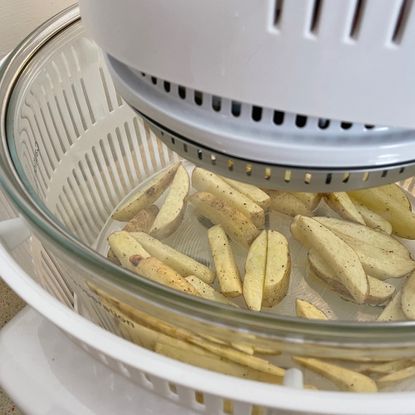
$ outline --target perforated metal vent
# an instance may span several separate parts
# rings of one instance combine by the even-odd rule
[[[155,132],[167,145],[181,156],[197,164],[226,175],[265,187],[286,188],[313,191],[328,191],[367,187],[401,180],[415,174],[412,159],[415,149],[414,133],[410,130],[397,129],[314,117],[303,114],[296,114],[236,101],[173,83],[142,72],[134,71],[112,58],[108,57],[109,66],[117,89],[129,104],[147,120]]]

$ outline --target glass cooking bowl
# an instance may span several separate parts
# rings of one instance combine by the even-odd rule
[[[105,239],[109,232],[121,226],[110,219],[112,211],[132,192],[154,175],[178,160],[178,156],[159,141],[150,126],[123,102],[115,90],[100,51],[84,31],[76,10],[70,10],[39,29],[12,54],[5,63],[1,81],[2,115],[1,182],[7,194],[28,222],[33,232],[32,251],[38,279],[44,288],[75,310],[105,328],[121,335],[117,318],[90,287],[98,287],[121,301],[173,325],[185,328],[204,337],[213,338],[244,347],[283,351],[282,355],[270,359],[285,367],[293,366],[288,356],[295,354],[335,358],[350,362],[361,361],[381,361],[415,356],[415,322],[372,323],[355,320],[372,320],[378,311],[368,306],[361,307],[345,302],[330,304],[331,295],[326,296],[320,287],[305,287],[302,264],[295,266],[289,295],[280,307],[260,313],[235,308],[186,295],[140,277],[113,264],[104,257],[107,249]],[[210,265],[204,226],[188,208],[183,225],[165,242]],[[342,319],[327,321],[309,321],[293,317],[293,298],[304,293],[304,287],[323,307],[331,304]],[[271,217],[271,223],[287,232],[288,218]],[[294,247],[294,256],[304,256],[300,247]],[[245,253],[241,252],[238,258],[241,266]],[[320,388],[331,388],[320,380]],[[189,170],[192,166],[187,162],[183,163]]]

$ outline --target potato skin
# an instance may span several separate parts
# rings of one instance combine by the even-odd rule
[[[248,248],[254,239],[256,238],[260,231],[255,226],[250,219],[237,209],[233,207],[223,200],[207,192],[197,192],[189,197],[188,200],[194,207],[196,209],[197,213],[209,219],[212,223],[221,225],[229,237],[243,246]]]
[[[180,164],[178,163],[161,172],[143,188],[129,199],[128,201],[121,206],[113,213],[112,218],[119,221],[128,221],[134,217],[139,211],[149,206],[155,202],[167,188],[170,183],[173,179],[174,175]]]
[[[254,202],[248,197],[230,185],[220,177],[209,171],[201,168],[194,168],[192,175],[192,185],[199,191],[208,192],[219,198],[224,200],[227,204],[240,211],[248,218],[249,218],[256,227],[263,228],[265,221],[265,214],[264,209]]]

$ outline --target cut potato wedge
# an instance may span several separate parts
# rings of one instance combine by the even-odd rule
[[[199,346],[208,351],[232,361],[251,368],[259,371],[273,375],[277,377],[283,377],[285,373],[285,370],[275,365],[268,361],[258,357],[250,355],[232,348],[212,343],[207,343],[204,339],[198,338],[193,338],[188,341]]]
[[[301,192],[291,192],[294,196],[303,202],[308,208],[308,209],[312,211],[316,209],[319,204],[322,197],[322,193]]]
[[[364,371],[369,374],[384,375],[392,373],[406,368],[415,365],[415,361],[406,359],[402,359],[388,362],[369,365]]]
[[[288,291],[291,271],[291,260],[289,250],[288,242],[284,235],[276,231],[271,230],[267,232],[268,243],[267,241],[267,249],[265,275],[263,287],[263,294],[262,305],[268,307],[272,307],[280,302],[286,295]]]
[[[348,236],[338,234],[339,237],[346,243],[355,250],[366,272],[374,277],[382,280],[392,278],[400,278],[406,275],[415,269],[415,261],[395,254],[394,252],[385,250],[362,242]]]
[[[322,280],[329,285],[330,288],[337,292],[342,296],[349,300],[353,300],[345,286],[340,282],[332,268],[328,265],[314,249],[311,249],[308,254],[308,258],[311,274]],[[395,287],[392,285],[367,275],[369,288],[369,292],[366,301],[366,303],[374,305],[383,304],[391,298],[395,291]]]
[[[118,259],[114,253],[111,248],[110,248],[107,253],[107,259],[111,261],[112,262],[117,265],[121,265],[121,263]]]
[[[253,242],[248,252],[245,268],[245,275],[243,283],[243,292],[244,298],[249,309],[257,311],[260,311],[263,299],[264,285],[267,255],[267,231],[262,231],[260,235]]]
[[[263,228],[265,221],[265,216],[264,209],[255,203],[248,197],[230,185],[219,176],[204,169],[200,168],[194,168],[192,175],[192,185],[199,191],[204,192],[208,192],[221,199],[222,199],[232,207],[239,210],[248,218],[249,218],[256,227]]]
[[[327,203],[337,214],[343,218],[356,223],[366,224],[363,218],[346,192],[334,192],[325,194],[325,199]]]
[[[131,219],[126,223],[122,230],[129,232],[148,232],[150,229],[159,211],[158,207],[156,205],[152,205],[147,208],[141,210]]]
[[[120,301],[106,292],[92,284],[87,283],[91,290],[98,296],[105,306],[118,310],[125,314],[128,318],[139,324],[162,333],[168,336],[197,345],[203,349],[229,360],[259,371],[280,377],[282,379],[285,373],[284,369],[274,365],[268,361],[255,356],[250,355],[230,347],[214,343],[209,341],[205,338],[200,337],[185,329],[174,326],[143,312],[127,304]]]
[[[407,320],[406,316],[402,309],[402,292],[399,290],[386,306],[379,316],[378,315],[377,321],[398,321]]]
[[[212,353],[207,352],[198,346],[190,345],[190,348],[183,349],[178,344],[176,347],[166,344],[160,343],[156,345],[155,351],[166,356],[195,366],[229,375],[262,382],[274,383],[281,384],[281,376],[271,375],[236,363],[220,357]]]
[[[304,216],[296,216],[291,225],[291,231],[293,236],[309,249],[313,248],[317,250],[326,263],[335,271],[339,279],[349,292],[356,302],[360,304],[364,303],[369,292],[367,277],[357,254],[354,250],[341,239],[328,229],[315,220]]]
[[[121,263],[123,267],[137,274],[173,288],[193,295],[199,295],[195,288],[179,274],[171,268],[163,263],[155,257],[151,257],[138,241],[127,232],[122,231],[113,233],[109,236],[108,241],[112,250]]]
[[[197,213],[209,219],[212,223],[221,225],[228,236],[245,247],[248,248],[252,242],[258,235],[260,231],[256,227],[250,219],[246,217],[243,213],[226,202],[210,193],[204,192],[197,192],[189,197],[189,201],[194,207]]]
[[[367,226],[376,230],[381,231],[385,233],[390,235],[392,232],[392,225],[386,220],[384,218],[357,201],[353,200],[355,206],[359,213],[362,217]]]
[[[169,236],[177,229],[181,222],[182,222],[186,206],[185,198],[187,197],[190,187],[190,180],[186,169],[180,164],[175,174],[166,198],[159,212],[156,217],[150,230],[150,234],[158,238],[164,238]]]
[[[409,211],[412,211],[412,206],[407,194],[404,189],[397,184],[393,183],[394,184],[383,185],[385,186],[380,186],[375,189],[377,189],[385,193],[388,198],[395,200],[398,202]]]
[[[220,287],[222,294],[228,297],[235,297],[242,294],[242,285],[239,272],[232,250],[225,232],[221,225],[215,225],[208,230],[208,239]]]
[[[253,185],[230,179],[226,177],[220,176],[223,180],[235,189],[246,196],[254,202],[265,210],[268,209],[271,201],[269,195],[259,188]]]
[[[111,311],[117,318],[118,325],[123,336],[129,340],[150,350],[154,350],[157,343],[161,342],[165,344],[176,345],[179,343],[184,345],[189,344],[185,342],[157,331],[141,325],[128,318],[125,314],[111,306]]]
[[[343,235],[348,236],[362,242],[385,250],[405,258],[410,258],[410,254],[407,248],[403,244],[393,237],[382,232],[377,231],[366,226],[339,219],[324,217],[315,217],[313,218],[331,230],[338,235],[342,234]]]
[[[393,198],[390,194],[377,188],[371,188],[362,190],[349,192],[352,198],[357,200],[384,218],[391,223],[393,229],[393,233],[403,238],[411,239],[415,239],[415,215],[405,206],[397,198]]]
[[[296,313],[297,317],[301,317],[307,319],[313,319],[328,320],[328,318],[323,311],[322,311],[310,302],[300,299],[296,299]]]
[[[375,382],[367,376],[349,369],[319,360],[318,359],[302,357],[293,357],[294,361],[304,367],[324,377],[334,383],[340,390],[365,393],[370,392],[377,392],[377,387]]]
[[[413,272],[408,278],[404,285],[402,289],[402,296],[401,303],[403,312],[407,318],[411,320],[415,320],[415,272]]]
[[[179,162],[160,173],[137,193],[133,195],[130,199],[116,210],[112,216],[113,219],[121,221],[128,221],[134,217],[139,211],[149,206],[155,202],[167,188],[173,179],[175,173],[179,166]]]
[[[214,301],[219,302],[237,307],[238,306],[229,300],[222,294],[218,292],[211,286],[200,279],[194,276],[189,276],[184,278],[197,290],[201,297]]]
[[[392,373],[386,375],[377,379],[377,382],[380,387],[385,387],[401,382],[410,378],[415,377],[415,365],[413,365]]]
[[[190,257],[161,242],[149,235],[143,232],[134,232],[130,235],[139,242],[150,255],[157,258],[183,276],[195,275],[203,281],[209,284],[214,281],[215,275],[209,268]]]
[[[150,207],[140,210],[132,219],[128,221],[122,229],[127,232],[148,232],[152,225],[157,214],[159,210],[156,205],[151,205]],[[122,265],[111,249],[110,248],[107,254],[107,258],[112,262],[118,265]]]
[[[311,216],[312,213],[310,208],[303,201],[298,198],[292,193],[275,190],[267,190],[271,200],[270,209],[293,217],[297,215]]]

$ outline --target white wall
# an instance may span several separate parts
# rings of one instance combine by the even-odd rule
[[[34,29],[47,19],[68,6],[76,2],[75,0],[0,0],[0,58],[12,49],[27,35]]]

